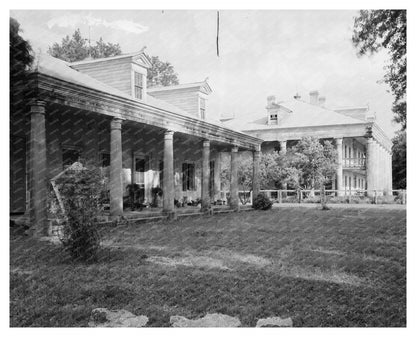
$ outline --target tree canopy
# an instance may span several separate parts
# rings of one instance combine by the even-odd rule
[[[9,44],[10,52],[10,83],[12,87],[20,81],[25,81],[27,73],[33,61],[32,49],[29,43],[21,37],[19,33],[21,32],[20,24],[14,18],[10,18],[10,40]]]
[[[151,58],[152,68],[148,69],[147,79],[147,83],[148,87],[177,85],[179,83],[178,74],[174,70],[173,66],[168,62],[164,62],[160,60],[158,56],[152,56]]]
[[[51,56],[70,62],[81,61],[90,56],[93,58],[100,58],[121,55],[121,49],[119,44],[105,43],[101,36],[95,45],[90,46],[87,39],[82,37],[80,30],[79,28],[73,33],[72,37],[67,36],[61,40],[61,44],[55,43],[49,48],[48,52]]]
[[[394,120],[402,125],[402,129],[406,130],[406,100],[407,78],[406,68],[407,66],[406,43],[406,31],[407,25],[406,10],[361,10],[359,16],[355,18],[352,40],[355,46],[358,50],[358,55],[371,54],[377,52],[382,48],[387,49],[390,59],[389,63],[385,66],[386,72],[382,81],[389,85],[391,91],[395,98],[392,109],[395,116]]]
[[[49,47],[48,53],[52,56],[68,62],[82,61],[88,57],[95,59],[120,55],[122,51],[120,46],[117,42],[116,44],[105,42],[102,37],[93,45],[89,46],[88,39],[82,37],[80,29],[77,29],[70,38],[68,35],[64,38],[63,38],[60,44],[56,43]],[[161,61],[158,56],[152,56],[151,59],[152,66],[147,73],[147,87],[162,86],[166,86],[179,84],[178,74],[176,73],[172,64],[168,62]]]
[[[393,151],[392,160],[393,184],[393,189],[406,189],[407,182],[406,179],[406,166],[407,162],[406,153],[407,149],[406,138],[406,131],[402,131],[397,133],[393,140],[393,144],[392,153]]]

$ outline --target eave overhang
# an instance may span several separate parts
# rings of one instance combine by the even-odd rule
[[[211,141],[223,143],[249,150],[258,150],[262,140],[256,137],[237,131],[188,116],[181,115],[131,99],[114,95],[52,77],[41,73],[36,72],[31,75],[30,87],[31,86],[32,97],[50,103],[55,103],[63,105],[86,110],[108,116],[136,122],[203,138]]]

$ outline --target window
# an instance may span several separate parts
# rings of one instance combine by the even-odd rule
[[[210,171],[209,188],[210,196],[213,197],[215,192],[214,190],[215,176],[214,169],[215,171],[215,161],[210,161]]]
[[[183,163],[182,166],[182,175],[183,191],[194,190],[195,190],[195,164],[191,163]]]
[[[63,166],[69,166],[78,161],[80,156],[79,150],[71,148],[63,148],[62,152],[62,156]]]
[[[161,188],[163,188],[163,170],[164,164],[163,166],[163,161],[161,161],[163,160],[159,161],[159,183]]]
[[[145,181],[146,161],[144,158],[135,158],[135,165],[136,177],[135,182],[140,185],[144,187]]]
[[[201,119],[205,119],[206,113],[206,103],[204,98],[200,98],[200,115]]]
[[[102,167],[106,167],[110,166],[110,154],[108,153],[101,153],[101,159],[100,157],[101,163],[101,165]]]
[[[143,74],[136,72],[134,72],[134,97],[140,99],[144,98],[143,97]]]
[[[278,119],[278,115],[276,114],[271,114],[270,116],[270,120],[274,120],[277,121]]]

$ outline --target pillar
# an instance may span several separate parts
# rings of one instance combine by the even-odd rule
[[[164,139],[163,176],[163,211],[168,214],[169,217],[174,214],[174,185],[173,148],[173,131],[167,130],[164,135]]]
[[[252,193],[253,201],[255,197],[257,197],[260,192],[260,181],[259,177],[260,173],[260,149],[257,149],[253,151],[253,166],[252,187]]]
[[[48,235],[47,206],[47,162],[46,139],[45,102],[36,100],[31,102],[30,109],[30,168],[29,172],[30,176],[30,222],[33,227],[33,234],[38,237]]]
[[[279,152],[281,155],[285,155],[287,152],[287,141],[285,140],[281,141],[280,142],[280,152]]]
[[[374,196],[374,192],[373,191],[375,188],[375,174],[374,170],[375,158],[375,146],[376,146],[374,141],[373,138],[367,138],[366,151],[366,174],[367,188],[367,192],[369,196]]]
[[[123,196],[122,173],[122,137],[121,133],[122,125],[122,120],[118,118],[114,118],[111,122],[111,130],[110,153],[110,183],[109,181],[110,189],[110,216],[121,216],[123,213]]]
[[[217,152],[215,156],[214,163],[214,195],[215,201],[222,198],[221,197],[221,165],[222,159],[221,152]]]
[[[201,191],[201,210],[206,211],[210,208],[209,184],[210,176],[210,142],[206,139],[204,142],[203,140],[202,159],[202,177],[201,182],[202,180]]]
[[[282,140],[281,142],[280,140],[280,150],[279,154],[282,155],[286,155],[287,151],[287,142],[286,140]],[[283,183],[282,186],[283,190],[287,190],[287,183]],[[287,192],[284,192],[283,195],[284,198],[286,198],[287,194]]]
[[[336,138],[336,142],[337,158],[336,180],[336,188],[338,191],[342,191],[343,189],[343,159],[342,152],[343,154],[342,143],[342,138]],[[337,192],[337,196],[340,193],[340,192]]]
[[[392,195],[392,160],[392,155],[391,151],[388,151],[388,195]]]
[[[238,147],[234,146],[231,151],[231,172],[230,193],[230,207],[233,209],[238,210],[239,208],[238,187]]]

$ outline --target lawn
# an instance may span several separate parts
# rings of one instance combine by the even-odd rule
[[[238,317],[245,327],[255,326],[258,319],[272,316],[291,317],[295,326],[406,326],[406,211],[373,209],[332,209],[324,212],[318,209],[290,208],[217,215],[201,218],[187,218],[175,221],[124,225],[103,228],[103,247],[96,264],[72,263],[57,245],[11,233],[10,250],[10,326],[86,326],[93,308],[125,309],[139,315],[148,315],[150,326],[168,326],[171,314],[195,318],[216,312]]]

